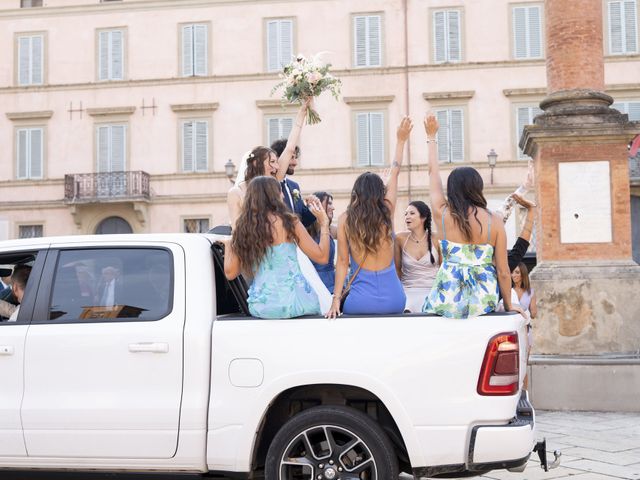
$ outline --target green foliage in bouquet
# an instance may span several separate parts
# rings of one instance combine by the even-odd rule
[[[306,99],[319,96],[323,91],[329,90],[337,101],[340,92],[341,81],[333,76],[329,73],[330,65],[321,62],[317,55],[311,59],[306,59],[303,55],[298,55],[296,59],[284,67],[283,71],[280,75],[282,81],[275,86],[271,92],[272,96],[278,89],[284,88],[281,101],[291,103],[303,103]],[[307,122],[312,125],[321,121],[319,114],[310,107],[307,111]]]

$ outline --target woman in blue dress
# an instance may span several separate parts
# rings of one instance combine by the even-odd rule
[[[442,262],[431,291],[425,301],[422,311],[452,318],[465,318],[474,317],[494,311],[498,304],[500,290],[504,301],[505,309],[522,312],[521,308],[511,303],[511,277],[507,259],[506,236],[502,217],[489,211],[483,192],[483,181],[479,173],[471,167],[459,167],[452,170],[448,177],[446,198],[444,193],[439,168],[437,149],[438,122],[434,116],[429,116],[424,122],[427,138],[429,158],[430,192],[434,219],[439,219],[441,227],[439,234],[442,254]]]
[[[347,272],[350,268],[351,281],[347,283],[348,292],[343,309],[344,314],[387,314],[402,313],[406,303],[406,297],[396,271],[394,260],[393,218],[396,204],[398,177],[402,161],[404,147],[412,128],[411,120],[405,116],[397,130],[397,147],[386,187],[381,177],[373,173],[367,172],[360,175],[354,185],[347,211],[340,216],[338,224],[338,259],[336,267],[333,302],[327,316],[333,319],[340,314],[340,304]]]
[[[334,288],[335,272],[335,254],[336,248],[334,240],[334,233],[330,227],[331,235],[329,259],[327,263],[323,264],[312,262],[312,263],[320,278],[329,291],[333,292]],[[328,217],[330,226],[333,219],[334,210],[333,201],[333,195],[323,191],[319,191],[312,194],[319,200],[325,211]],[[307,228],[309,233],[318,244],[321,239],[321,231],[319,223],[315,222]]]
[[[296,253],[296,244],[313,262],[322,263],[328,262],[330,238],[328,217],[318,200],[309,200],[308,206],[320,225],[320,243],[315,243],[296,215],[290,212],[283,201],[280,184],[272,177],[260,176],[254,178],[249,184],[231,240],[226,243],[224,264],[226,278],[233,279],[243,272],[254,277],[248,293],[249,313],[258,318],[291,318],[306,315],[317,315],[321,313],[318,297],[301,272]]]

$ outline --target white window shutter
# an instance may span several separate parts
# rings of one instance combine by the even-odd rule
[[[440,110],[435,112],[439,127],[437,135],[438,149],[438,162],[450,162],[450,156],[449,145],[450,133],[449,110]]]
[[[115,125],[111,127],[111,172],[120,172],[125,171],[126,157],[126,126],[122,125]]]
[[[461,30],[460,11],[449,11],[447,16],[448,38],[448,42],[447,61],[453,62],[457,62],[461,61],[462,54],[461,47]]]
[[[637,20],[637,5],[636,0],[625,0],[624,5],[624,26],[625,36],[624,40],[625,46],[625,53],[629,54],[638,52],[638,33],[637,29],[638,25]]]
[[[43,130],[40,128],[29,129],[30,138],[29,141],[29,178],[42,178],[43,174]]]
[[[28,129],[21,129],[17,131],[17,178],[22,179],[27,178],[28,174],[28,153],[29,148],[28,133]]]
[[[18,83],[21,85],[28,85],[31,80],[31,37],[20,37],[18,41]]]
[[[196,171],[206,171],[208,167],[208,121],[196,121],[195,124],[195,149]]]
[[[434,12],[433,16],[434,44],[434,58],[436,63],[441,63],[447,61],[446,54],[447,47],[446,44],[446,12]]]
[[[275,141],[280,138],[280,123],[279,118],[267,118],[267,144],[270,145]]]
[[[526,7],[514,7],[513,12],[514,57],[517,59],[523,59],[527,57],[528,50],[527,47],[527,22]]]
[[[369,146],[370,142],[369,127],[369,115],[366,113],[356,113],[357,153],[357,164],[361,166],[369,164]]]
[[[451,161],[456,162],[464,161],[464,114],[462,109],[451,109],[449,115],[451,127]]]
[[[289,139],[288,138],[289,136],[293,126],[293,118],[289,117],[285,117],[280,119],[279,124],[280,128],[279,133],[279,138]]]
[[[367,36],[368,58],[367,66],[381,66],[381,17],[378,15],[367,17]]]
[[[384,164],[384,114],[381,112],[373,112],[369,114],[369,121],[370,125],[369,129],[370,135],[370,165],[380,166]]]
[[[43,84],[43,36],[39,35],[31,37],[31,77],[30,84]]]
[[[367,65],[367,48],[366,44],[367,40],[367,24],[366,17],[362,16],[356,16],[354,19],[354,44],[355,48],[354,55],[354,62],[356,67],[362,67]]]
[[[110,165],[110,145],[111,141],[110,128],[107,126],[97,127],[97,150],[98,172],[108,172],[111,170]]]
[[[525,125],[529,124],[530,120],[530,107],[517,107],[517,120],[516,141],[516,145],[518,145]],[[518,159],[526,159],[527,157],[518,146]]]
[[[629,119],[629,121],[640,121],[640,102],[629,102],[628,107],[628,111],[627,111]]]
[[[268,71],[275,71],[280,69],[279,61],[279,25],[277,20],[267,21],[267,65]]]
[[[622,39],[623,35],[622,10],[622,5],[620,1],[613,1],[608,3],[609,29],[609,54],[623,54],[623,44]]]
[[[105,31],[99,33],[99,48],[98,59],[99,65],[98,69],[99,73],[99,80],[105,80],[109,79],[109,59],[110,37],[109,32]]]
[[[124,77],[123,59],[124,61],[124,39],[123,32],[118,30],[110,32],[110,71],[109,80],[122,80]]]
[[[199,76],[206,76],[208,73],[208,25],[194,25],[194,75]]]
[[[528,58],[538,58],[542,57],[542,27],[541,8],[538,6],[533,6],[527,8],[528,16],[528,25],[529,47]]]
[[[194,122],[190,121],[184,121],[183,124],[183,136],[182,140],[183,150],[183,171],[190,172],[194,170]]]
[[[292,61],[293,53],[293,22],[290,20],[281,20],[279,23],[279,55],[277,69],[280,69]]]
[[[182,76],[192,76],[194,72],[193,65],[194,65],[193,52],[193,25],[187,25],[182,27]]]

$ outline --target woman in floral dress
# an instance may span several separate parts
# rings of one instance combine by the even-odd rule
[[[483,193],[483,181],[478,172],[470,167],[457,167],[449,174],[445,196],[439,170],[436,145],[437,141],[438,123],[434,116],[429,116],[424,122],[428,146],[431,201],[435,219],[441,220],[440,242],[443,260],[430,293],[425,301],[422,311],[452,318],[465,318],[474,317],[494,311],[498,304],[500,290],[504,301],[505,310],[523,311],[511,302],[511,279],[507,259],[506,235],[501,216],[489,211]]]
[[[296,253],[296,244],[313,261],[320,264],[328,262],[330,247],[329,221],[325,210],[317,200],[308,200],[308,206],[320,225],[320,240],[317,244],[306,230],[296,215],[290,212],[282,200],[282,190],[274,177],[259,176],[254,178],[249,184],[231,240],[225,244],[225,274],[228,279],[233,279],[243,272],[254,277],[248,293],[249,313],[258,318],[290,318],[306,315],[317,315],[321,313],[317,294],[301,272]]]

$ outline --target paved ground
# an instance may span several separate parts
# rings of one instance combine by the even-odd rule
[[[538,437],[547,437],[547,450],[552,451],[557,449],[562,451],[562,459],[560,467],[545,473],[539,466],[537,455],[531,459],[525,471],[520,473],[501,471],[492,472],[479,478],[499,480],[529,480],[552,479],[595,480],[625,479],[640,480],[640,414],[589,412],[545,412],[537,411]],[[406,476],[402,480],[407,480],[411,478]]]

